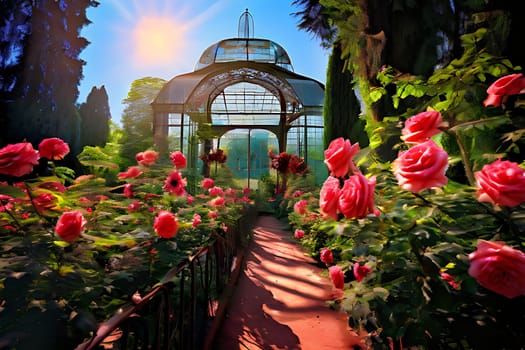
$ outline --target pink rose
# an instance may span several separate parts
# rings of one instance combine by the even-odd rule
[[[480,240],[478,244],[477,250],[469,255],[470,265],[468,273],[478,281],[485,288],[509,298],[513,298],[521,295],[525,295],[525,253],[506,245],[502,242],[493,242]]]
[[[170,158],[172,162],[177,169],[181,169],[186,168],[187,164],[187,162],[186,158],[182,152],[178,151],[175,151],[170,154]]]
[[[519,167],[517,163],[499,160],[484,166],[481,171],[475,172],[475,176],[478,189],[478,200],[481,202],[489,202],[498,205],[513,207],[525,202],[525,170]]]
[[[328,248],[322,248],[320,252],[320,260],[327,265],[329,265],[333,263],[333,255],[332,251]]]
[[[80,211],[68,211],[70,212],[65,212],[61,215],[56,224],[55,231],[60,238],[67,242],[71,242],[78,237],[81,233],[84,227],[87,222]]]
[[[328,149],[324,151],[325,158],[324,163],[326,164],[331,175],[335,177],[343,177],[347,175],[350,170],[356,170],[352,158],[359,152],[360,148],[358,143],[352,145],[350,140],[346,140],[340,137],[331,141]]]
[[[303,230],[297,229],[294,232],[294,237],[298,239],[300,239],[304,237],[305,233]]]
[[[340,266],[334,265],[329,268],[329,274],[333,284],[335,288],[340,289],[344,289],[344,274]]]
[[[504,97],[510,95],[515,95],[524,92],[525,88],[525,79],[520,72],[517,74],[511,74],[500,78],[493,83],[487,90],[488,97],[483,101],[484,107],[493,106],[500,106]]]
[[[130,204],[128,206],[128,210],[131,214],[132,213],[140,209],[140,203],[136,200],[135,200]]]
[[[158,159],[158,153],[152,150],[146,150],[148,151],[141,152],[136,155],[136,159],[139,165],[145,166],[149,166],[155,163]]]
[[[202,221],[201,220],[201,216],[199,214],[195,213],[193,216],[193,220],[192,225],[195,229],[198,225],[200,225]]]
[[[379,215],[379,211],[375,208],[374,199],[374,193],[376,182],[375,176],[368,179],[360,173],[356,173],[345,181],[343,187],[340,191],[338,202],[338,210],[347,218],[362,218],[366,216],[370,213],[374,213],[375,215]]]
[[[353,268],[353,272],[355,277],[358,282],[360,282],[371,272],[371,268],[370,267],[366,265],[362,265],[359,263],[354,263]]]
[[[215,219],[219,216],[218,215],[216,211],[209,211],[208,213],[208,217],[211,219]]]
[[[294,212],[298,213],[298,214],[302,215],[306,214],[307,200],[300,200],[294,204]]]
[[[47,138],[42,140],[38,146],[39,150],[40,156],[46,158],[50,160],[58,160],[63,159],[65,155],[67,155],[70,151],[69,145],[62,140],[58,138]]]
[[[154,221],[154,229],[158,236],[168,239],[172,237],[177,233],[178,227],[178,221],[176,217],[171,212],[162,210],[164,211],[160,211]]]
[[[402,139],[408,143],[421,143],[427,141],[433,136],[442,132],[439,128],[443,123],[441,113],[437,111],[426,111],[415,115],[406,120],[402,132]]]
[[[209,201],[209,205],[214,207],[223,206],[224,206],[225,202],[225,201],[224,197],[222,197],[218,196]]]
[[[445,175],[448,164],[448,154],[436,144],[432,139],[423,143],[418,144],[405,151],[401,152],[396,160],[392,164],[395,176],[400,186],[404,189],[412,192],[417,193],[424,189],[446,185],[448,180]]]
[[[33,149],[31,143],[23,142],[22,143],[10,144],[0,149],[0,174],[9,175],[19,177],[31,173],[33,169],[33,166],[38,164],[38,159],[39,157],[37,151]]]
[[[320,191],[320,198],[319,202],[320,208],[323,214],[328,217],[337,220],[338,218],[338,204],[340,192],[340,180],[334,177],[329,176],[325,181]]]

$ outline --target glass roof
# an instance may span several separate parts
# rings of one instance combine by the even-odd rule
[[[293,67],[290,58],[284,48],[278,44],[268,39],[240,38],[223,39],[222,40],[208,47],[203,53],[195,66],[195,70],[199,70],[212,64],[217,63],[239,61],[250,61],[275,64],[280,67],[293,72]]]

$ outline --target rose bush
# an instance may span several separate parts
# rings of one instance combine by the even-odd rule
[[[25,343],[27,339],[59,338],[61,343],[52,347],[58,349],[71,349],[97,329],[97,323],[107,319],[124,303],[130,300],[137,291],[146,291],[163,279],[166,272],[207,243],[233,228],[252,202],[251,192],[234,188],[232,179],[219,179],[215,184],[224,188],[221,206],[217,201],[211,214],[208,202],[213,199],[204,188],[194,185],[195,191],[188,189],[185,173],[188,169],[177,170],[169,159],[159,159],[154,151],[142,152],[137,158],[137,164],[120,173],[116,164],[96,163],[98,168],[105,166],[114,177],[108,179],[89,173],[68,179],[60,176],[60,155],[64,155],[63,141],[55,139],[41,143],[48,148],[46,176],[41,178],[32,169],[38,165],[39,155],[28,142],[0,147],[0,174],[7,175],[0,183],[0,238],[3,248],[0,252],[0,335],[0,344],[15,342],[14,347]],[[93,164],[85,155],[79,158],[87,168]],[[107,176],[109,172],[98,171]]]
[[[291,210],[288,216],[293,228],[306,232],[300,242],[323,264],[326,259],[324,249],[330,249],[332,259],[326,269],[336,288],[341,288],[344,294],[331,303],[333,307],[344,310],[349,315],[349,324],[356,330],[364,329],[368,345],[373,349],[447,348],[483,349],[487,348],[520,349],[525,342],[525,315],[515,311],[525,308],[524,282],[525,212],[525,165],[522,153],[513,153],[513,147],[519,148],[520,133],[510,133],[498,139],[517,142],[502,152],[503,144],[495,145],[492,153],[485,149],[477,151],[490,137],[480,137],[479,130],[490,129],[496,136],[501,124],[507,130],[511,129],[508,116],[474,117],[469,121],[455,119],[455,115],[443,109],[436,113],[427,111],[394,121],[401,141],[395,145],[398,155],[391,163],[382,161],[369,149],[362,150],[352,158],[360,164],[340,166],[349,172],[340,177],[329,176],[319,190],[317,203],[309,199],[304,214]],[[345,182],[358,174],[362,186],[353,186],[346,213],[340,202]],[[375,179],[372,196],[356,196],[354,188],[366,189],[366,178]],[[309,197],[303,193],[299,197],[289,199],[291,209],[299,201]],[[515,109],[506,114],[523,113],[523,104],[518,100]],[[378,130],[392,130],[384,123]],[[291,185],[289,191],[302,190]],[[360,212],[352,208],[369,208]]]

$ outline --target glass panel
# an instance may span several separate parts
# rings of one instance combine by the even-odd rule
[[[280,118],[280,104],[278,99],[269,91],[259,85],[245,82],[227,86],[223,92],[216,97],[212,104],[211,111],[211,119],[213,125],[278,125]]]

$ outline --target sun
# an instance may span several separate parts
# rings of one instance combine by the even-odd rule
[[[185,26],[181,23],[177,23],[174,18],[158,16],[145,16],[138,19],[132,31],[132,43],[133,63],[139,66],[163,66],[174,63],[178,57],[183,56],[183,49],[185,46],[184,38]]]

